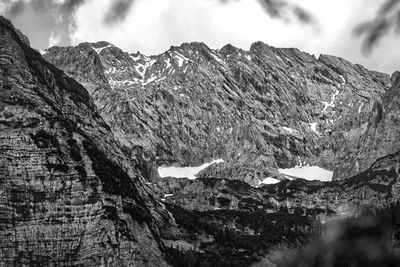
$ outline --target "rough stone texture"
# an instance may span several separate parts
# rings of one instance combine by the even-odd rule
[[[343,163],[338,170],[337,177],[341,177],[345,174],[351,175],[355,175],[369,167],[373,163],[374,159],[400,151],[400,77],[398,71],[391,76],[393,84],[389,90],[383,96],[381,102],[375,102],[371,112],[370,112],[367,123],[364,123],[361,136],[354,143],[348,143],[342,147],[341,152],[342,157],[339,161]]]
[[[161,203],[154,198],[141,176],[128,159],[113,137],[109,127],[98,114],[95,106],[85,88],[43,59],[39,53],[29,47],[27,42],[9,21],[0,16],[0,257],[2,266],[36,266],[40,265],[61,266],[79,265],[84,266],[168,266],[162,250],[160,227],[167,227],[173,222]]]
[[[219,50],[212,50],[202,43],[191,43],[171,48],[162,55],[147,57],[139,53],[129,54],[106,42],[83,43],[75,47],[54,47],[47,49],[44,57],[86,86],[99,109],[100,113],[110,125],[116,137],[134,154],[140,154],[147,163],[146,169],[150,176],[157,177],[155,167],[163,165],[194,166],[220,157],[226,161],[221,164],[214,164],[201,173],[200,177],[212,177],[242,180],[254,185],[267,176],[279,177],[276,167],[291,167],[304,162],[317,165],[332,170],[339,170],[345,160],[343,147],[357,143],[361,134],[365,132],[370,117],[382,101],[382,97],[391,84],[389,75],[371,71],[337,57],[322,55],[318,58],[295,49],[274,48],[259,42],[253,44],[248,52],[228,45]],[[337,178],[347,178],[355,173],[340,170],[335,173]],[[366,163],[361,171],[370,167]],[[143,147],[143,151],[138,151],[138,147]]]

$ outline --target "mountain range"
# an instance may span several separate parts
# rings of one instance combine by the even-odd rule
[[[390,75],[373,71],[335,56],[321,55],[317,57],[293,48],[276,48],[257,41],[247,51],[228,45],[216,50],[201,43],[186,43],[155,56],[128,53],[107,42],[85,43],[69,47],[52,47],[40,52],[29,47],[29,40],[4,17],[0,17],[0,260],[5,265],[166,266],[249,266],[257,263],[277,266],[271,259],[276,252],[296,248],[310,241],[315,233],[320,233],[329,221],[360,216],[366,209],[383,209],[393,207],[399,198],[400,148],[400,76],[398,72]],[[318,166],[333,172],[333,182],[309,181],[286,176],[279,170],[304,165]],[[158,168],[172,166],[180,167],[197,166],[218,159],[192,179],[177,177],[159,177]],[[280,183],[264,185],[260,182],[267,178],[277,179]],[[393,225],[400,225],[400,216],[391,216]],[[393,234],[392,242],[397,245],[400,238]]]
[[[43,57],[85,86],[93,99],[101,115],[110,126],[118,140],[131,151],[136,151],[139,145],[143,159],[149,162],[148,171],[153,180],[157,178],[156,166],[195,166],[221,157],[225,163],[214,164],[201,173],[200,177],[236,179],[256,185],[265,177],[279,177],[278,169],[304,164],[317,165],[334,172],[334,179],[344,179],[366,170],[378,158],[397,151],[398,130],[390,122],[382,121],[384,100],[389,96],[391,102],[390,89],[397,76],[374,72],[337,57],[322,55],[318,58],[295,49],[275,48],[259,42],[253,44],[248,52],[228,45],[218,50],[212,50],[202,43],[191,43],[171,48],[161,55],[147,57],[139,53],[130,54],[107,42],[83,43],[75,47],[52,47],[46,50]],[[382,142],[370,154],[368,142]],[[377,133],[377,129],[383,129],[380,123],[391,128]],[[389,132],[389,140],[385,137],[383,132]],[[374,151],[383,146],[382,151]]]

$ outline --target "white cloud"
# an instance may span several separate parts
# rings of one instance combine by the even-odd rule
[[[56,34],[58,33],[52,32],[50,35],[49,40],[49,44],[50,48],[52,46],[56,46],[60,44],[60,41],[61,39],[59,35]]]
[[[78,10],[76,16],[77,30],[72,37],[74,44],[85,41],[106,40],[130,52],[140,51],[145,54],[159,54],[166,50],[172,45],[178,45],[184,42],[201,41],[213,48],[219,48],[229,43],[247,50],[253,42],[261,40],[270,45],[281,47],[296,47],[307,52],[318,55],[322,53],[337,55],[354,62],[363,64],[370,68],[385,71],[392,71],[400,66],[393,59],[393,55],[400,56],[397,47],[399,37],[389,37],[377,48],[371,56],[365,57],[361,51],[361,39],[355,37],[352,33],[355,26],[364,21],[372,18],[382,1],[360,0],[331,0],[327,1],[313,0],[291,0],[302,6],[316,16],[319,23],[318,30],[313,27],[298,23],[288,23],[268,17],[256,0],[230,1],[228,5],[216,0],[136,0],[125,21],[109,27],[103,24],[104,15],[110,6],[110,1],[90,0]]]
[[[86,0],[85,4],[80,7],[75,15],[77,26],[71,37],[74,44],[86,41],[94,42],[101,40],[106,40],[129,52],[139,51],[148,55],[162,53],[172,45],[179,45],[184,42],[201,41],[213,48],[219,48],[229,43],[247,50],[254,41],[262,41],[268,44],[279,47],[295,47],[313,54],[318,55],[322,53],[340,56],[353,62],[362,64],[371,69],[390,72],[400,68],[397,58],[400,58],[400,51],[398,47],[400,37],[394,35],[386,36],[368,57],[362,54],[361,39],[355,37],[352,33],[355,26],[362,22],[372,18],[383,0],[290,0],[300,5],[314,14],[319,22],[318,30],[313,27],[294,22],[288,24],[281,20],[271,19],[261,7],[257,0],[226,1],[227,5],[218,0],[135,0],[133,5],[124,21],[109,26],[104,23],[104,17],[111,6],[112,1],[102,0]],[[45,48],[47,42],[51,45],[60,43],[65,44],[70,41],[54,31],[54,19],[50,12],[37,14],[30,8],[26,8],[23,12],[13,19],[14,24],[30,37],[33,45],[41,49]],[[66,0],[54,0],[61,3]],[[0,0],[0,11],[3,4]]]

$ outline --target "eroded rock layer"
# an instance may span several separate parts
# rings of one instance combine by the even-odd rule
[[[0,257],[2,265],[9,266],[29,265],[88,266],[168,266],[162,251],[159,228],[168,224],[171,219],[160,203],[153,197],[138,170],[133,168],[111,133],[109,126],[103,121],[85,88],[58,69],[44,60],[38,52],[30,48],[27,42],[8,20],[0,16]]]

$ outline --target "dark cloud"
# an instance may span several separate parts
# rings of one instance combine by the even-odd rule
[[[84,4],[85,0],[67,0],[61,5],[61,9],[65,12],[75,12],[77,8],[83,4]]]
[[[5,9],[5,16],[9,17],[14,21],[19,19],[25,23],[21,29],[27,28],[31,29],[37,27],[33,34],[36,35],[36,32],[46,36],[48,42],[50,37],[57,37],[57,42],[61,45],[70,45],[72,33],[76,30],[75,12],[88,0],[66,0],[62,1],[52,0],[32,0],[28,1],[24,0],[1,0]],[[290,4],[284,0],[258,0],[268,15],[274,18],[285,19],[296,17],[299,21],[307,23],[313,22],[313,17],[305,10],[300,7]],[[112,26],[125,20],[135,1],[136,0],[115,0],[111,1],[109,9],[105,12],[103,22],[105,25]],[[26,25],[26,19],[22,17],[31,17],[32,23],[36,22],[37,25]],[[44,44],[41,39],[38,47],[45,48],[48,44]],[[214,0],[228,3],[234,0]],[[33,35],[32,39],[38,39],[39,37]],[[43,27],[45,21],[45,29]],[[35,44],[34,40],[32,43]]]
[[[268,15],[274,18],[289,20],[294,17],[299,21],[303,23],[310,24],[317,24],[316,20],[310,12],[298,5],[292,4],[284,0],[258,0]]]
[[[37,28],[35,32],[46,35],[48,43],[50,35],[56,35],[61,45],[68,45],[71,41],[70,37],[72,31],[76,30],[76,24],[74,19],[74,15],[77,10],[86,0],[67,0],[63,1],[47,0],[33,0],[27,1],[21,0],[13,1],[7,0],[4,4],[5,8],[4,12],[5,16],[9,17],[13,20],[20,21],[26,21],[24,17],[30,17],[32,22],[37,24],[35,25],[23,25],[28,28]],[[47,23],[43,26],[43,21]],[[39,46],[43,46],[42,41]],[[34,39],[38,37],[33,36]]]
[[[355,28],[354,33],[359,36],[363,36],[363,51],[369,54],[379,41],[385,36],[389,34],[391,30],[395,30],[396,33],[400,33],[400,0],[386,0],[381,6],[381,8],[376,12],[376,16],[372,21],[368,21],[359,25]]]
[[[306,10],[299,6],[291,4],[284,0],[258,0],[268,15],[273,18],[286,19],[293,16],[301,22],[306,23],[315,23],[314,17]],[[104,18],[104,22],[109,25],[124,21],[132,6],[135,0],[115,0],[106,14]],[[219,2],[228,3],[234,1],[232,0],[214,0]]]
[[[22,1],[17,1],[19,2],[9,3],[10,7],[9,5],[9,9],[8,11],[11,16],[14,16],[22,12],[24,8],[25,5],[24,4]]]
[[[25,20],[20,16],[30,16],[33,21],[37,21],[36,18],[40,19],[41,18],[45,21],[50,23],[46,25],[46,31],[45,35],[48,37],[52,35],[57,37],[58,40],[61,45],[69,45],[71,42],[71,36],[77,25],[75,19],[74,14],[87,0],[67,0],[63,1],[49,0],[29,0],[31,1],[21,0],[14,1],[8,0],[2,0],[5,7],[4,15],[14,20],[17,19]],[[104,14],[104,23],[108,25],[113,25],[116,23],[124,21],[134,1],[135,0],[116,0],[111,3],[110,9]],[[43,27],[42,23],[38,23],[38,27]],[[43,33],[43,29],[38,30],[36,31]]]
[[[111,6],[104,18],[104,22],[109,25],[112,25],[116,23],[124,21],[131,8],[134,1],[135,0],[116,0]]]

